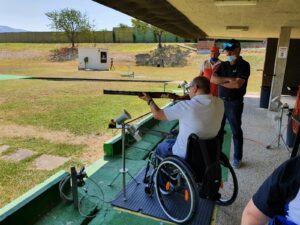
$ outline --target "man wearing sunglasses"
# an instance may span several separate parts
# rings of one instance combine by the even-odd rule
[[[234,148],[234,158],[231,165],[235,168],[239,168],[241,166],[241,162],[243,155],[243,132],[241,128],[243,107],[244,107],[243,98],[246,92],[247,85],[250,74],[250,66],[248,62],[243,59],[240,55],[241,49],[239,41],[233,39],[224,44],[224,50],[227,56],[227,61],[221,63],[220,67],[218,68],[212,76],[211,82],[218,84],[218,91],[219,97],[223,99],[224,103],[225,111],[220,132],[221,144],[223,141],[224,128],[226,119],[227,119],[230,125],[232,132],[233,136]]]
[[[224,111],[224,105],[221,99],[210,95],[210,81],[205,77],[198,76],[191,81],[189,87],[189,94],[190,100],[186,100],[180,101],[174,105],[161,110],[149,95],[145,93],[140,98],[147,102],[153,114],[153,117],[158,120],[179,120],[179,132],[176,139],[167,139],[157,146],[156,152],[160,157],[164,158],[170,155],[176,155],[184,159],[186,155],[187,141],[190,134],[194,133],[201,138],[206,139],[215,137],[218,133],[220,129]]]

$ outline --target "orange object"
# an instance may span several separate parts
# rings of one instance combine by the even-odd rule
[[[211,64],[207,59],[204,63],[204,65],[203,76],[204,76],[210,80],[212,75],[217,69],[221,64],[220,60],[219,62],[217,62],[213,67]],[[213,83],[210,83],[210,91],[213,96],[218,96],[218,85]]]
[[[186,189],[185,191],[185,201],[188,201],[189,199],[189,193]]]
[[[219,53],[219,48],[214,46],[210,48],[210,50],[211,52],[215,52]]]
[[[166,185],[166,191],[169,191],[171,186],[170,182],[167,182]]]
[[[294,108],[292,112],[292,114],[293,116],[300,115],[300,85],[298,88],[296,100]],[[292,120],[292,128],[294,133],[297,134],[299,126],[296,122]]]
[[[220,188],[223,188],[224,186],[224,184],[222,180],[220,183]]]

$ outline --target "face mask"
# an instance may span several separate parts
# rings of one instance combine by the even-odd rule
[[[214,62],[218,61],[218,58],[214,57],[211,57],[210,61]]]
[[[227,60],[230,62],[231,62],[237,59],[238,58],[234,55],[229,55],[231,56],[227,56]]]

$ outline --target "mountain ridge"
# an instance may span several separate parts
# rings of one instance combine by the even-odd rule
[[[12,27],[0,25],[0,33],[16,32],[29,32],[23,29],[12,28]]]

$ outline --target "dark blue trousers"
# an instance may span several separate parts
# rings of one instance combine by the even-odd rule
[[[176,141],[176,139],[167,139],[165,140],[159,144],[158,145],[156,149],[156,154],[160,156],[161,158],[165,158],[171,155],[173,155],[172,150],[172,148]]]
[[[224,116],[222,122],[221,128],[219,134],[220,139],[220,143],[223,143],[224,135],[224,128],[226,120],[227,119],[230,125],[232,132],[233,141],[234,147],[234,159],[236,159],[241,160],[243,156],[243,132],[241,128],[242,122],[242,114],[244,106],[243,99],[238,99],[240,100],[224,100],[224,105],[225,109]]]

